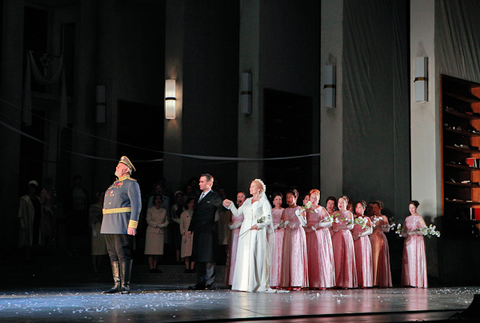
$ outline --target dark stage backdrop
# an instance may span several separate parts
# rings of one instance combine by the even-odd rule
[[[344,82],[343,113],[344,123],[343,127],[344,149],[343,163],[344,167],[344,192],[354,200],[363,199],[368,200],[382,200],[385,205],[385,214],[389,216],[394,215],[396,222],[403,220],[408,213],[408,203],[411,197],[410,172],[410,150],[409,63],[409,1],[346,0],[344,4]]]

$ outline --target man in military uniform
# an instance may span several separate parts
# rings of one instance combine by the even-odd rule
[[[110,289],[103,292],[105,293],[115,293],[130,294],[130,283],[132,264],[132,252],[133,236],[135,235],[141,209],[141,195],[139,186],[136,180],[130,177],[135,168],[131,162],[126,156],[122,156],[116,168],[115,174],[118,179],[106,190],[103,211],[103,220],[101,229],[101,233],[105,235],[105,239],[111,263],[113,277],[115,285]]]

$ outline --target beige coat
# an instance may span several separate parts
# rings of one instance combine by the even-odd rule
[[[155,205],[153,207],[148,208],[146,217],[147,227],[146,231],[145,252],[146,255],[163,255],[164,251],[165,234],[164,231],[168,224],[167,216],[165,208],[156,209]]]

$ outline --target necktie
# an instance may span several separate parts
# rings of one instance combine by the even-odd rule
[[[204,198],[205,194],[206,193],[202,193],[199,199],[199,202]]]

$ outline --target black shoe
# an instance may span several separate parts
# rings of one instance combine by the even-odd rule
[[[214,290],[215,288],[213,282],[212,284],[208,284],[205,286],[205,290]]]
[[[119,262],[117,261],[111,261],[112,273],[114,281],[114,286],[111,288],[102,292],[102,293],[107,294],[109,294],[121,292],[121,282],[120,277]]]

